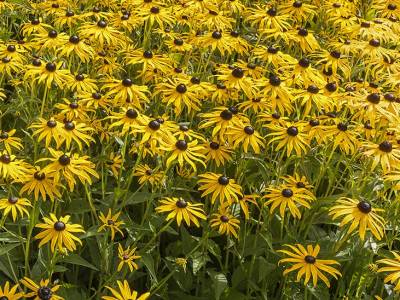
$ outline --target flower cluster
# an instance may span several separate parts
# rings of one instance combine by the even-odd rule
[[[358,298],[370,295],[383,300],[400,291],[399,203],[400,165],[400,0],[345,1],[295,0],[257,1],[234,0],[42,0],[1,0],[0,8],[0,299],[103,299],[107,300],[184,299],[221,299],[308,298],[309,291],[319,299]]]

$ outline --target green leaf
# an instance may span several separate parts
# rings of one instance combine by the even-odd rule
[[[228,286],[228,282],[226,276],[222,273],[217,273],[210,271],[210,275],[213,281],[214,291],[214,295],[216,300],[219,300],[221,296],[221,295]]]
[[[151,276],[153,281],[156,283],[158,282],[156,274],[154,267],[154,260],[152,256],[149,254],[147,253],[142,255],[141,260],[147,268]]]
[[[93,265],[86,260],[84,259],[80,256],[76,254],[70,254],[70,255],[61,259],[60,262],[83,266],[97,271],[99,270]]]
[[[142,203],[150,200],[151,199],[156,197],[158,195],[146,192],[136,192],[138,193],[133,193],[127,197],[126,201],[125,201],[124,205],[135,204]]]
[[[17,243],[13,243],[15,244],[12,244],[0,246],[0,256],[5,254],[9,252],[11,250],[15,248],[20,245]]]

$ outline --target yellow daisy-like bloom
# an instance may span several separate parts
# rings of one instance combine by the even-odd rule
[[[129,268],[132,273],[134,268],[136,270],[140,267],[136,264],[134,260],[141,258],[141,256],[135,255],[136,249],[136,248],[129,249],[131,248],[129,247],[124,250],[121,244],[118,244],[118,257],[120,261],[120,262],[117,269],[119,271],[121,271],[124,265],[126,264]]]
[[[213,127],[212,133],[212,137],[214,137],[218,134],[220,140],[224,142],[224,136],[228,128],[229,127],[237,124],[241,124],[240,120],[244,122],[248,121],[247,117],[241,117],[237,112],[236,108],[231,108],[233,107],[227,108],[222,106],[220,107],[216,107],[213,112],[200,114],[200,117],[204,119],[199,125],[199,129],[207,128],[209,127]]]
[[[176,132],[173,133],[173,136],[181,140],[187,140],[192,141],[190,140],[197,139],[203,141],[205,141],[203,135],[197,132],[192,129],[190,129],[187,125],[181,124]]]
[[[323,126],[324,134],[327,137],[331,137],[333,140],[333,149],[339,147],[344,153],[349,154],[353,154],[357,150],[360,145],[355,132],[353,131],[354,129],[346,123],[340,122],[335,122],[338,124],[327,126]]]
[[[144,125],[148,123],[149,119],[145,116],[141,114],[136,110],[132,108],[126,108],[122,107],[120,112],[111,112],[111,116],[106,118],[113,121],[109,128],[110,129],[121,126],[122,124],[122,130],[117,130],[121,135],[125,135],[127,132],[132,133],[135,135],[135,131],[140,125]]]
[[[69,80],[67,83],[66,88],[67,88],[73,92],[79,93],[90,92],[96,92],[98,88],[96,82],[96,80],[89,78],[83,74],[77,74],[76,76],[72,77],[71,76]]]
[[[54,252],[56,245],[60,252],[63,252],[64,247],[72,252],[76,250],[76,246],[75,242],[82,244],[81,240],[73,234],[80,233],[84,233],[83,227],[78,224],[68,224],[70,217],[71,216],[67,215],[58,219],[54,214],[50,214],[50,218],[44,217],[43,219],[45,223],[39,223],[34,227],[40,228],[44,230],[35,236],[35,239],[40,239],[39,247],[41,247],[47,243],[51,241],[51,251]]]
[[[101,211],[99,218],[103,224],[99,227],[98,232],[105,230],[110,229],[111,233],[111,239],[114,240],[115,236],[115,232],[119,232],[123,237],[124,235],[122,231],[119,227],[124,224],[126,224],[122,221],[118,221],[119,215],[120,217],[121,212],[119,212],[113,215],[111,209],[109,209],[107,215],[105,216]]]
[[[119,172],[122,166],[122,157],[120,154],[116,154],[113,152],[112,151],[109,155],[109,156],[105,163],[107,167],[107,168],[111,169],[111,171],[114,177],[116,178],[119,176]]]
[[[262,197],[269,200],[264,203],[264,206],[271,205],[270,210],[271,215],[279,206],[279,212],[281,217],[284,218],[285,214],[286,208],[288,208],[291,215],[295,218],[301,218],[301,214],[298,205],[310,208],[310,203],[316,199],[314,195],[304,188],[292,188],[284,184],[280,186],[276,187],[270,187],[266,189],[267,194]]]
[[[140,296],[139,297],[137,291],[131,290],[131,289],[127,281],[125,280],[124,279],[123,283],[117,279],[117,283],[119,288],[119,292],[112,288],[108,286],[105,287],[111,292],[113,296],[102,296],[102,300],[145,300],[149,298],[150,294],[149,292],[145,293]]]
[[[37,122],[33,123],[29,128],[35,129],[32,136],[38,136],[38,142],[41,142],[44,138],[46,147],[49,147],[52,140],[56,141],[56,148],[60,147],[64,140],[62,129],[63,124],[52,118],[48,120],[41,118],[39,118]]]
[[[82,38],[86,38],[95,44],[99,44],[102,49],[104,46],[117,45],[122,48],[126,44],[125,42],[128,38],[116,29],[111,26],[104,20],[100,20],[96,23],[86,23],[79,27],[79,34]]]
[[[239,145],[239,144],[243,143],[243,147],[244,153],[248,153],[249,144],[252,148],[255,154],[259,154],[261,151],[260,147],[264,147],[264,142],[262,136],[250,125],[236,124],[232,127],[228,127],[226,134],[228,138],[229,143],[233,145],[232,146],[235,150]]]
[[[384,141],[379,144],[368,142],[364,144],[365,150],[363,154],[369,157],[372,157],[372,163],[371,170],[375,169],[375,167],[379,164],[384,172],[386,173],[394,169],[398,169],[400,165],[400,150],[397,144],[394,144],[389,141]]]
[[[229,208],[222,205],[220,205],[218,213],[213,213],[211,221],[210,219],[210,224],[212,228],[218,227],[218,230],[220,234],[225,234],[229,236],[232,235],[236,238],[238,238],[238,232],[237,232],[240,228],[240,221],[231,214]]]
[[[0,61],[0,73],[5,74],[6,74],[10,77],[12,77],[13,73],[19,73],[20,69],[21,71],[23,67],[23,64],[17,60],[11,58],[6,56],[7,57],[3,57]]]
[[[266,80],[262,81],[262,84],[260,84],[261,92],[262,95],[269,100],[270,104],[271,111],[277,111],[283,115],[286,113],[290,113],[294,110],[292,103],[293,96],[293,92],[291,88],[287,86],[286,81],[275,75],[271,75],[268,81]]]
[[[386,276],[384,280],[385,284],[389,282],[394,285],[394,291],[399,292],[400,290],[400,255],[394,251],[391,251],[394,256],[394,259],[385,258],[377,261],[378,264],[382,264],[385,265],[381,267],[376,271],[379,272],[388,272],[391,274],[387,276]]]
[[[37,283],[27,277],[24,277],[21,281],[21,282],[24,286],[30,290],[29,292],[24,295],[24,297],[31,298],[33,298],[33,300],[40,300],[44,299],[55,300],[63,300],[65,299],[55,294],[59,289],[61,285],[54,285],[53,287],[49,287],[50,280],[48,279],[45,280],[41,279],[38,285]],[[11,297],[10,300],[12,299]]]
[[[156,208],[156,212],[161,213],[167,212],[169,213],[166,219],[167,220],[175,219],[179,227],[183,219],[188,227],[192,222],[195,226],[200,227],[198,219],[206,220],[207,218],[203,209],[203,204],[199,203],[193,204],[180,198],[171,198],[167,197],[161,200],[160,199],[160,204]]]
[[[99,92],[96,92],[92,93],[79,93],[76,97],[81,100],[78,102],[85,106],[92,109],[102,108],[106,109],[109,105],[110,100]]]
[[[54,178],[56,182],[58,182],[61,174],[65,178],[69,187],[70,191],[73,191],[76,184],[76,177],[84,184],[88,183],[90,185],[92,184],[92,180],[91,176],[99,178],[98,174],[95,170],[95,164],[89,161],[87,156],[80,156],[76,153],[70,154],[59,151],[49,148],[49,151],[53,158],[48,158],[40,159],[39,161],[51,160],[51,163],[44,168],[44,172],[54,172]]]
[[[278,140],[279,142],[275,149],[277,151],[283,148],[286,148],[286,153],[289,157],[294,150],[297,156],[301,156],[308,151],[309,138],[304,129],[305,125],[305,122],[289,123],[289,122],[283,125],[279,124],[273,124],[266,126],[273,131],[266,136],[272,137],[268,144],[273,143]]]
[[[24,184],[20,191],[20,194],[24,194],[26,192],[29,196],[33,191],[36,202],[39,198],[39,193],[41,196],[43,201],[47,201],[45,200],[49,197],[51,201],[54,201],[55,197],[61,197],[60,188],[60,183],[54,179],[54,175],[55,176],[54,172],[47,170],[42,170],[38,167],[27,170],[25,178],[23,184]]]
[[[9,300],[18,300],[24,297],[24,293],[20,292],[21,293],[17,293],[17,288],[18,290],[19,285],[17,284],[10,288],[10,284],[7,280],[6,282],[3,289],[3,287],[0,286],[0,299]]]
[[[147,86],[143,86],[135,85],[131,79],[127,78],[121,80],[113,79],[109,80],[102,86],[102,90],[107,89],[106,97],[114,99],[113,100],[114,105],[130,103],[139,110],[142,110],[142,103],[145,103],[149,101],[147,96],[148,90]]]
[[[13,221],[15,222],[17,218],[19,212],[22,218],[23,217],[25,213],[29,217],[29,213],[26,207],[30,207],[32,206],[29,200],[25,198],[19,198],[14,196],[10,196],[7,198],[0,199],[0,210],[3,210],[3,215],[7,216],[11,211]]]
[[[42,22],[42,18],[34,18],[29,22],[25,23],[21,25],[21,32],[24,36],[29,37],[34,34],[40,33],[41,34],[46,34],[47,32],[51,27],[51,26],[47,24]]]
[[[201,197],[212,194],[211,201],[213,205],[215,201],[218,198],[221,205],[225,203],[231,204],[239,200],[239,196],[243,196],[240,185],[236,184],[234,179],[231,179],[221,174],[216,174],[211,172],[207,172],[207,173],[199,175],[200,179],[197,181],[200,185],[199,190],[203,192]]]
[[[5,150],[1,152],[0,153],[0,177],[4,179],[6,179],[10,178],[17,182],[20,182],[24,180],[26,176],[26,174],[29,168],[28,164],[21,160],[16,159],[15,155],[9,155],[7,151]]]
[[[68,36],[64,33],[62,32],[60,33],[53,29],[52,29],[47,32],[41,33],[40,32],[36,34],[34,39],[32,41],[40,51],[53,51],[55,52],[57,48],[62,46],[68,40]]]
[[[173,38],[175,39],[171,39],[166,42],[167,47],[168,46],[171,51],[175,52],[184,52],[189,51],[192,49],[192,45],[186,42],[181,38],[177,37]]]
[[[164,29],[164,24],[167,25],[172,25],[174,21],[174,15],[169,8],[165,8],[160,6],[153,6],[150,8],[143,8],[138,11],[138,15],[142,20],[146,22],[147,25],[147,22],[150,29],[154,24],[156,24],[162,29]]]
[[[14,137],[14,135],[16,131],[17,130],[13,129],[9,131],[2,131],[0,134],[0,144],[3,144],[6,151],[7,149],[8,153],[11,153],[12,152],[12,148],[19,150],[23,148],[23,146],[21,143],[21,139],[17,137]]]
[[[189,114],[192,111],[199,111],[201,107],[201,88],[197,85],[189,85],[188,81],[183,81],[180,79],[168,79],[164,82],[160,83],[156,86],[154,95],[161,95],[161,101],[167,104],[167,106],[174,105],[174,110],[176,115],[180,115],[185,107],[186,107]]]
[[[177,161],[180,167],[183,167],[185,161],[192,167],[194,171],[198,171],[197,170],[196,162],[201,164],[206,168],[206,164],[204,163],[205,155],[203,154],[204,150],[203,145],[198,145],[198,141],[195,140],[188,142],[184,140],[178,140],[172,139],[171,143],[167,145],[161,147],[161,149],[170,152],[172,152],[168,158],[166,162],[166,167],[169,168],[173,162]]]
[[[325,260],[317,259],[320,250],[320,246],[318,244],[314,247],[311,245],[307,245],[307,249],[300,244],[296,244],[296,246],[290,245],[284,245],[288,247],[293,251],[285,250],[279,250],[277,251],[285,254],[290,257],[279,260],[278,264],[285,263],[294,263],[294,265],[283,272],[283,275],[286,275],[291,272],[298,270],[296,281],[298,282],[305,275],[304,285],[307,285],[312,276],[312,278],[314,288],[317,284],[319,278],[330,288],[330,283],[327,277],[323,273],[323,271],[331,275],[336,279],[342,274],[339,271],[330,265],[339,265],[338,261],[332,260]]]
[[[43,64],[37,67],[29,67],[24,76],[24,80],[32,80],[33,85],[36,82],[40,84],[44,83],[49,90],[53,82],[57,84],[61,89],[65,84],[69,80],[71,76],[69,70],[65,70],[61,69],[63,62],[56,63],[50,62],[49,63]]]
[[[256,206],[258,207],[258,205],[257,200],[260,196],[256,194],[253,194],[249,195],[243,195],[243,197],[239,197],[239,202],[241,209],[243,212],[245,216],[246,220],[247,220],[250,218],[249,205],[247,204],[251,203]]]
[[[86,44],[84,40],[80,39],[77,35],[73,35],[69,37],[68,43],[67,43],[61,47],[60,47],[58,55],[61,57],[65,57],[70,58],[71,56],[75,56],[79,58],[82,62],[86,63],[90,61],[91,57],[92,59],[94,55],[94,50],[91,46]]]
[[[65,121],[63,126],[60,129],[62,135],[67,149],[70,149],[71,144],[73,140],[77,144],[79,149],[82,150],[82,142],[89,146],[91,141],[92,142],[96,141],[88,133],[94,132],[94,129],[81,122],[71,121]]]
[[[165,173],[162,171],[158,171],[151,168],[146,164],[142,165],[138,165],[135,170],[135,171],[132,176],[140,177],[139,180],[139,184],[144,184],[148,182],[149,184],[153,186],[162,185],[165,183]]]
[[[324,90],[313,84],[311,84],[304,90],[300,90],[297,94],[294,100],[299,102],[299,103],[303,108],[303,115],[308,115],[315,110],[320,111],[324,110],[327,111],[331,111],[333,108],[333,100],[328,97],[324,94]]]
[[[351,222],[351,224],[347,231],[348,235],[358,228],[359,236],[363,241],[367,230],[370,230],[377,240],[381,240],[383,236],[384,232],[385,220],[377,214],[384,211],[383,209],[373,208],[369,202],[361,200],[361,201],[356,200],[349,198],[343,197],[336,201],[337,205],[333,206],[330,210],[329,215],[331,215],[333,220],[339,218],[343,218],[339,226],[342,227],[346,225]]]
[[[226,68],[220,68],[218,73],[218,80],[222,81],[227,88],[236,90],[243,91],[248,98],[252,98],[256,97],[258,91],[257,90],[254,81],[251,77],[245,75],[245,70],[236,66],[233,70]]]
[[[65,98],[63,99],[64,103],[58,103],[53,106],[61,111],[57,117],[58,119],[60,114],[61,118],[62,118],[66,120],[86,120],[90,117],[88,117],[88,112],[93,111],[85,106],[84,106],[80,104],[80,101],[72,101],[72,102]]]
[[[217,49],[221,54],[225,55],[226,54],[231,54],[233,51],[233,45],[231,45],[231,41],[230,34],[229,32],[217,31],[212,31],[214,32],[210,32],[205,35],[203,35],[196,37],[193,41],[194,44],[202,49],[205,49],[210,48],[213,53]]]
[[[139,49],[135,49],[129,46],[125,53],[125,60],[128,65],[135,65],[139,64],[142,65],[142,73],[138,76],[142,76],[146,71],[150,71],[156,69],[164,73],[168,73],[172,68],[172,62],[167,56],[159,54],[155,54],[149,50]]]
[[[229,161],[232,159],[230,153],[231,155],[232,151],[227,145],[228,144],[221,143],[221,144],[215,141],[212,141],[212,142],[205,144],[205,148],[204,152],[206,156],[206,162],[210,161],[211,160],[215,162],[217,166],[218,167],[225,164],[225,161]]]
[[[291,41],[289,44],[291,45],[296,44],[300,47],[303,52],[312,52],[320,48],[318,41],[317,41],[312,32],[304,28],[298,28],[300,29],[293,30],[289,33],[289,37]]]

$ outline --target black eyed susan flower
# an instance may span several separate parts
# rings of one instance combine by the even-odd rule
[[[174,137],[181,140],[188,140],[190,141],[194,139],[205,141],[204,136],[199,133],[188,127],[188,125],[183,124],[179,124],[181,125],[178,125],[178,130],[176,130],[173,134]]]
[[[76,35],[71,35],[68,40],[68,42],[61,47],[59,49],[58,55],[61,57],[65,57],[70,58],[71,56],[75,56],[79,58],[82,62],[88,63],[93,57],[95,52],[94,53],[94,49],[78,36]]]
[[[55,117],[58,119],[73,120],[82,120],[80,121],[86,120],[89,118],[88,113],[94,111],[89,108],[85,106],[81,105],[81,101],[71,101],[65,98],[63,99],[64,103],[58,103],[54,105],[54,107],[60,110],[61,110],[59,114]]]
[[[235,150],[241,143],[245,154],[246,152],[247,154],[249,146],[251,146],[255,154],[259,154],[261,152],[261,148],[264,147],[264,140],[260,134],[250,125],[240,124],[239,123],[234,126],[228,128],[226,133],[229,142]]]
[[[293,29],[290,33],[289,37],[290,41],[289,46],[292,45],[297,44],[303,52],[307,53],[308,52],[312,52],[319,49],[321,47],[320,46],[313,33],[313,32],[305,28],[300,28],[296,29]]]
[[[111,292],[113,296],[102,296],[102,300],[145,300],[149,298],[150,294],[151,293],[147,292],[139,296],[137,291],[131,290],[128,281],[125,280],[122,282],[118,280],[117,279],[117,283],[119,288],[119,292],[116,290],[108,286],[105,287]]]
[[[213,53],[216,49],[217,50],[222,54],[231,54],[233,51],[232,45],[229,43],[231,42],[230,33],[225,31],[216,30],[216,31],[206,33],[206,34],[198,36],[194,38],[193,43],[197,46],[203,48],[201,49],[206,49],[210,48]]]
[[[147,124],[150,120],[145,116],[137,111],[136,109],[128,107],[126,108],[122,107],[120,112],[111,112],[111,116],[106,118],[112,120],[112,124],[109,127],[109,129],[116,127],[122,126],[122,130],[118,131],[124,136],[127,132],[134,133],[137,128],[141,125]]]
[[[22,160],[16,159],[16,156],[8,153],[5,149],[4,151],[0,152],[0,177],[4,179],[8,179],[8,178],[12,179],[17,182],[19,182],[23,181],[29,168],[29,165]]]
[[[97,91],[97,84],[96,80],[89,78],[87,75],[79,73],[72,77],[73,76],[70,77],[68,82],[67,83],[66,87],[73,92],[80,93],[87,92],[91,92],[93,93]]]
[[[59,289],[61,285],[54,285],[53,287],[49,286],[50,281],[49,279],[43,280],[42,278],[38,284],[36,283],[31,279],[27,277],[24,277],[21,281],[21,282],[26,288],[30,290],[29,292],[24,295],[24,297],[31,298],[33,298],[33,300],[41,300],[45,299],[52,300],[63,300],[65,299],[55,294]]]
[[[23,146],[21,143],[21,139],[17,137],[14,136],[17,130],[13,129],[9,131],[1,131],[0,134],[0,142],[8,152],[8,153],[12,153],[12,148],[14,148],[17,150],[19,150],[23,148]]]
[[[231,214],[229,207],[225,207],[224,205],[220,205],[218,212],[213,214],[211,220],[210,219],[210,224],[212,228],[216,228],[217,227],[220,234],[224,234],[228,236],[232,235],[236,238],[238,239],[238,231],[240,228],[240,221]]]
[[[258,207],[258,205],[257,200],[260,196],[256,194],[244,194],[242,198],[242,196],[239,196],[239,203],[242,211],[245,216],[246,221],[247,220],[250,218],[250,214],[249,205],[250,203]]]
[[[77,95],[77,99],[81,99],[78,102],[85,106],[91,109],[96,109],[100,107],[100,108],[107,109],[109,105],[110,100],[101,93],[99,92],[90,93],[84,92],[86,93],[80,93]]]
[[[140,49],[136,49],[129,47],[125,53],[125,60],[128,65],[142,65],[142,74],[147,71],[156,69],[163,73],[168,73],[171,69],[172,63],[168,57],[162,54],[156,54],[149,50]]]
[[[202,164],[205,168],[206,166],[203,159],[207,158],[203,155],[204,149],[202,145],[198,145],[198,140],[193,140],[189,142],[184,140],[180,140],[172,139],[170,143],[160,147],[161,149],[171,153],[168,158],[166,162],[166,167],[169,168],[176,160],[181,168],[185,162],[189,164],[193,169],[195,171],[197,171],[196,163]]]
[[[33,18],[31,21],[26,23],[22,24],[21,28],[21,32],[24,36],[29,37],[35,34],[46,34],[51,27],[50,25],[43,22],[42,18]]]
[[[163,118],[158,118],[150,121],[146,124],[142,125],[138,127],[137,132],[142,134],[141,144],[149,143],[150,147],[153,151],[156,151],[157,145],[163,142],[164,144],[169,142],[174,139],[173,137],[172,130],[173,130]]]
[[[24,295],[24,293],[20,292],[18,293],[17,291],[19,287],[19,285],[17,284],[11,287],[10,288],[10,283],[7,281],[6,280],[4,287],[1,287],[0,285],[0,299],[9,300],[17,300],[21,299]]]
[[[122,48],[126,44],[125,42],[128,38],[119,31],[113,27],[109,25],[107,21],[103,20],[100,20],[95,23],[86,23],[80,26],[78,33],[81,38],[86,38],[96,44],[97,43],[102,47],[112,45],[118,45]]]
[[[184,39],[177,36],[167,41],[166,44],[173,52],[184,52],[189,51],[192,49],[192,45],[186,41]]]
[[[325,132],[326,137],[330,137],[333,141],[333,148],[339,147],[344,153],[348,154],[352,154],[359,148],[360,144],[357,138],[356,134],[354,130],[354,126],[345,122],[339,122],[334,125],[323,126],[323,129]]]
[[[228,178],[227,176],[220,174],[216,174],[211,172],[207,172],[207,173],[199,175],[200,179],[198,181],[199,185],[200,183],[199,191],[203,191],[201,198],[212,193],[211,201],[213,205],[218,197],[220,205],[228,203],[231,204],[238,201],[240,196],[243,196],[240,185],[236,184],[234,179]]]
[[[95,130],[82,122],[72,121],[65,120],[64,125],[60,129],[61,133],[64,138],[63,142],[65,142],[66,148],[70,150],[71,143],[73,142],[77,145],[80,150],[82,149],[82,145],[83,143],[89,146],[91,142],[95,142],[94,138],[89,135]]]
[[[25,213],[28,217],[29,216],[29,212],[26,208],[32,206],[29,200],[25,198],[19,198],[15,196],[10,196],[7,198],[0,199],[0,210],[4,211],[3,212],[3,215],[7,216],[10,212],[11,213],[13,221],[15,222],[19,213],[22,217],[23,217]]]
[[[48,120],[40,118],[29,127],[35,129],[32,135],[34,136],[38,136],[38,142],[45,140],[46,147],[50,146],[52,140],[54,140],[56,144],[56,148],[59,148],[64,141],[65,138],[62,134],[62,124],[53,118],[51,118]]]
[[[51,251],[54,252],[56,247],[60,252],[64,252],[64,247],[72,252],[76,250],[76,243],[82,244],[81,240],[73,234],[80,233],[84,233],[83,227],[78,224],[69,224],[70,217],[69,215],[59,218],[57,218],[54,214],[50,214],[50,218],[44,217],[43,219],[45,223],[38,223],[35,227],[43,229],[40,233],[35,236],[35,239],[40,239],[39,247],[41,247],[47,243],[51,241]]]
[[[18,73],[22,70],[23,66],[24,65],[20,62],[19,61],[7,56],[5,56],[1,58],[0,63],[0,72],[3,74],[9,75],[7,76],[12,78],[13,74]]]
[[[188,227],[192,224],[198,227],[200,227],[199,219],[206,220],[207,218],[203,209],[203,204],[199,203],[192,204],[192,203],[181,198],[172,197],[167,197],[159,201],[159,206],[156,207],[156,211],[159,213],[168,213],[167,220],[175,219],[179,227],[183,220]]]
[[[99,218],[102,223],[103,224],[99,227],[98,232],[108,230],[108,228],[111,232],[111,239],[114,240],[115,236],[115,232],[119,232],[123,237],[124,235],[122,231],[119,227],[124,224],[126,224],[122,221],[119,221],[118,219],[121,213],[122,212],[119,212],[113,215],[111,209],[109,209],[107,215],[104,215],[101,211]]]
[[[363,152],[364,155],[372,158],[371,170],[374,170],[378,164],[381,166],[382,170],[386,173],[392,170],[399,168],[400,160],[400,150],[397,144],[386,140],[378,144],[370,142],[366,142],[363,146],[365,150]]]
[[[64,44],[65,44],[68,39],[68,37],[65,33],[61,32],[57,32],[56,30],[52,29],[47,32],[43,33],[37,33],[32,41],[37,46],[35,47],[40,48],[41,51],[56,51],[58,47],[60,47]]]
[[[268,80],[260,81],[260,86],[261,92],[260,90],[261,95],[270,100],[270,109],[273,111],[277,111],[283,115],[286,113],[291,113],[293,110],[292,100],[294,98],[292,89],[287,85],[284,79],[276,75],[271,75]]]
[[[231,70],[230,68],[219,68],[217,77],[228,89],[232,89],[236,90],[241,91],[249,98],[253,98],[257,96],[257,89],[253,79],[245,74],[245,70],[239,67],[235,67]]]
[[[140,267],[134,261],[142,257],[135,254],[137,249],[128,247],[124,250],[121,244],[118,244],[118,257],[120,261],[117,268],[118,272],[119,270],[120,272],[125,264],[128,266],[130,271],[133,272],[134,268],[136,270]]]
[[[108,157],[105,163],[105,164],[109,170],[110,169],[112,174],[116,179],[119,175],[119,173],[122,166],[122,157],[121,155],[117,153],[111,152]]]
[[[378,213],[383,212],[383,209],[376,208],[372,206],[369,202],[362,200],[360,201],[349,198],[343,197],[336,201],[336,205],[331,208],[329,213],[332,217],[333,221],[338,218],[342,218],[342,222],[338,225],[341,227],[345,226],[351,222],[351,224],[348,229],[349,234],[358,228],[359,235],[362,240],[364,240],[367,229],[371,232],[377,240],[381,240],[383,236],[384,232],[385,221]]]
[[[279,10],[275,7],[271,7],[268,5],[267,7],[258,5],[254,8],[249,9],[247,19],[252,26],[256,26],[260,29],[269,29],[282,30],[286,30],[290,27],[289,20],[290,16]]]
[[[197,85],[189,85],[188,81],[183,81],[179,79],[168,79],[164,82],[160,83],[156,86],[154,95],[160,95],[162,103],[163,101],[168,106],[173,105],[174,109],[176,115],[180,115],[185,107],[189,113],[192,111],[199,111],[201,107],[201,87]]]
[[[237,113],[237,109],[233,107],[229,108],[223,107],[216,107],[213,112],[200,114],[200,117],[205,120],[199,125],[199,129],[207,128],[209,127],[213,127],[212,134],[212,138],[218,135],[220,140],[224,142],[224,136],[228,128],[229,127],[237,124],[241,124],[240,120],[249,123],[247,117],[243,117]]]
[[[384,281],[385,283],[389,283],[389,282],[394,285],[394,291],[398,292],[399,290],[400,292],[400,283],[399,279],[400,275],[400,255],[394,251],[392,251],[393,256],[394,254],[394,259],[391,259],[387,258],[378,260],[377,263],[383,265],[376,271],[379,272],[389,272],[390,274],[385,277]]]
[[[126,78],[122,80],[114,79],[107,80],[105,84],[102,86],[102,90],[104,89],[108,90],[105,96],[113,99],[113,102],[115,105],[129,103],[133,105],[136,109],[142,110],[142,103],[145,103],[149,101],[147,96],[148,90],[147,86],[142,86],[134,84],[131,78]]]
[[[217,166],[224,165],[226,161],[227,162],[232,160],[231,153],[233,152],[227,143],[221,143],[221,144],[216,141],[214,141],[204,144],[205,150],[204,149],[204,153],[206,156],[206,162],[210,161],[214,161]]]
[[[165,173],[162,171],[158,171],[160,170],[150,168],[147,164],[142,164],[144,165],[138,165],[135,169],[135,173],[134,171],[133,176],[139,177],[139,184],[144,184],[148,182],[149,184],[153,186],[162,185],[165,183]]]
[[[45,64],[42,64],[38,67],[30,67],[26,72],[23,79],[28,80],[28,79],[32,80],[32,83],[37,83],[39,84],[44,83],[48,89],[51,89],[52,84],[55,83],[59,87],[63,87],[67,81],[69,81],[71,77],[69,70],[63,69],[62,68],[63,63],[61,62],[57,63],[53,62],[49,62]]]
[[[303,115],[309,115],[312,110],[315,109],[318,111],[326,110],[324,111],[332,111],[333,107],[332,99],[324,95],[324,91],[317,86],[311,83],[307,88],[303,90],[299,90],[296,94],[294,101],[298,101],[300,105],[304,108]]]
[[[26,193],[29,195],[33,192],[35,200],[39,200],[39,194],[44,202],[48,197],[52,201],[54,201],[55,197],[61,197],[60,188],[60,183],[56,180],[54,172],[47,170],[42,170],[38,167],[32,168],[27,171],[23,184],[24,184],[20,191],[20,195]]]
[[[309,209],[311,207],[310,203],[316,199],[314,195],[305,189],[303,188],[292,188],[284,184],[277,187],[268,187],[266,190],[267,194],[262,197],[264,199],[269,199],[263,205],[270,205],[270,211],[271,215],[279,206],[279,213],[282,218],[284,218],[286,212],[286,208],[288,208],[291,215],[295,218],[301,218],[301,213],[298,206],[302,206]]]
[[[275,149],[277,151],[281,149],[286,149],[287,156],[290,156],[293,151],[295,152],[297,156],[302,156],[302,154],[308,152],[307,148],[309,147],[309,140],[308,136],[305,131],[305,123],[300,121],[301,122],[292,123],[288,122],[284,125],[276,124],[272,124],[267,126],[272,132],[266,136],[272,137],[269,143],[279,142]]]
[[[44,173],[54,173],[54,177],[55,181],[59,181],[61,174],[65,179],[69,187],[70,191],[73,191],[76,184],[76,177],[84,184],[92,184],[92,180],[91,176],[98,178],[100,177],[95,170],[95,165],[88,160],[89,156],[81,156],[76,153],[66,153],[49,148],[49,151],[52,157],[48,158],[41,159],[40,161],[46,161],[48,160],[52,162],[44,168]]]
[[[339,265],[338,261],[332,260],[322,260],[317,258],[320,251],[320,247],[318,244],[314,247],[311,245],[307,245],[307,249],[300,244],[296,244],[295,246],[291,245],[285,245],[292,251],[286,250],[279,250],[277,251],[285,254],[290,257],[279,260],[278,264],[285,263],[294,263],[294,265],[283,272],[283,275],[286,275],[291,272],[297,270],[297,276],[296,281],[298,282],[305,275],[304,285],[308,285],[307,284],[312,277],[313,284],[314,288],[317,284],[319,278],[325,283],[327,287],[330,287],[330,283],[327,277],[323,273],[323,271],[331,275],[336,279],[342,274],[339,271],[330,265]]]
[[[139,10],[138,11],[138,15],[144,22],[149,23],[148,25],[150,29],[154,24],[156,24],[162,29],[163,29],[165,25],[170,25],[174,22],[174,18],[172,13],[171,15],[171,9],[167,7],[157,6],[155,5],[149,8],[143,8]]]

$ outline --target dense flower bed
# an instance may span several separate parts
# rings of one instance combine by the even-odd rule
[[[54,1],[0,0],[0,299],[75,299],[135,300],[156,299],[396,299],[400,290],[399,210],[400,152],[400,0],[261,1],[239,0],[58,0]]]

